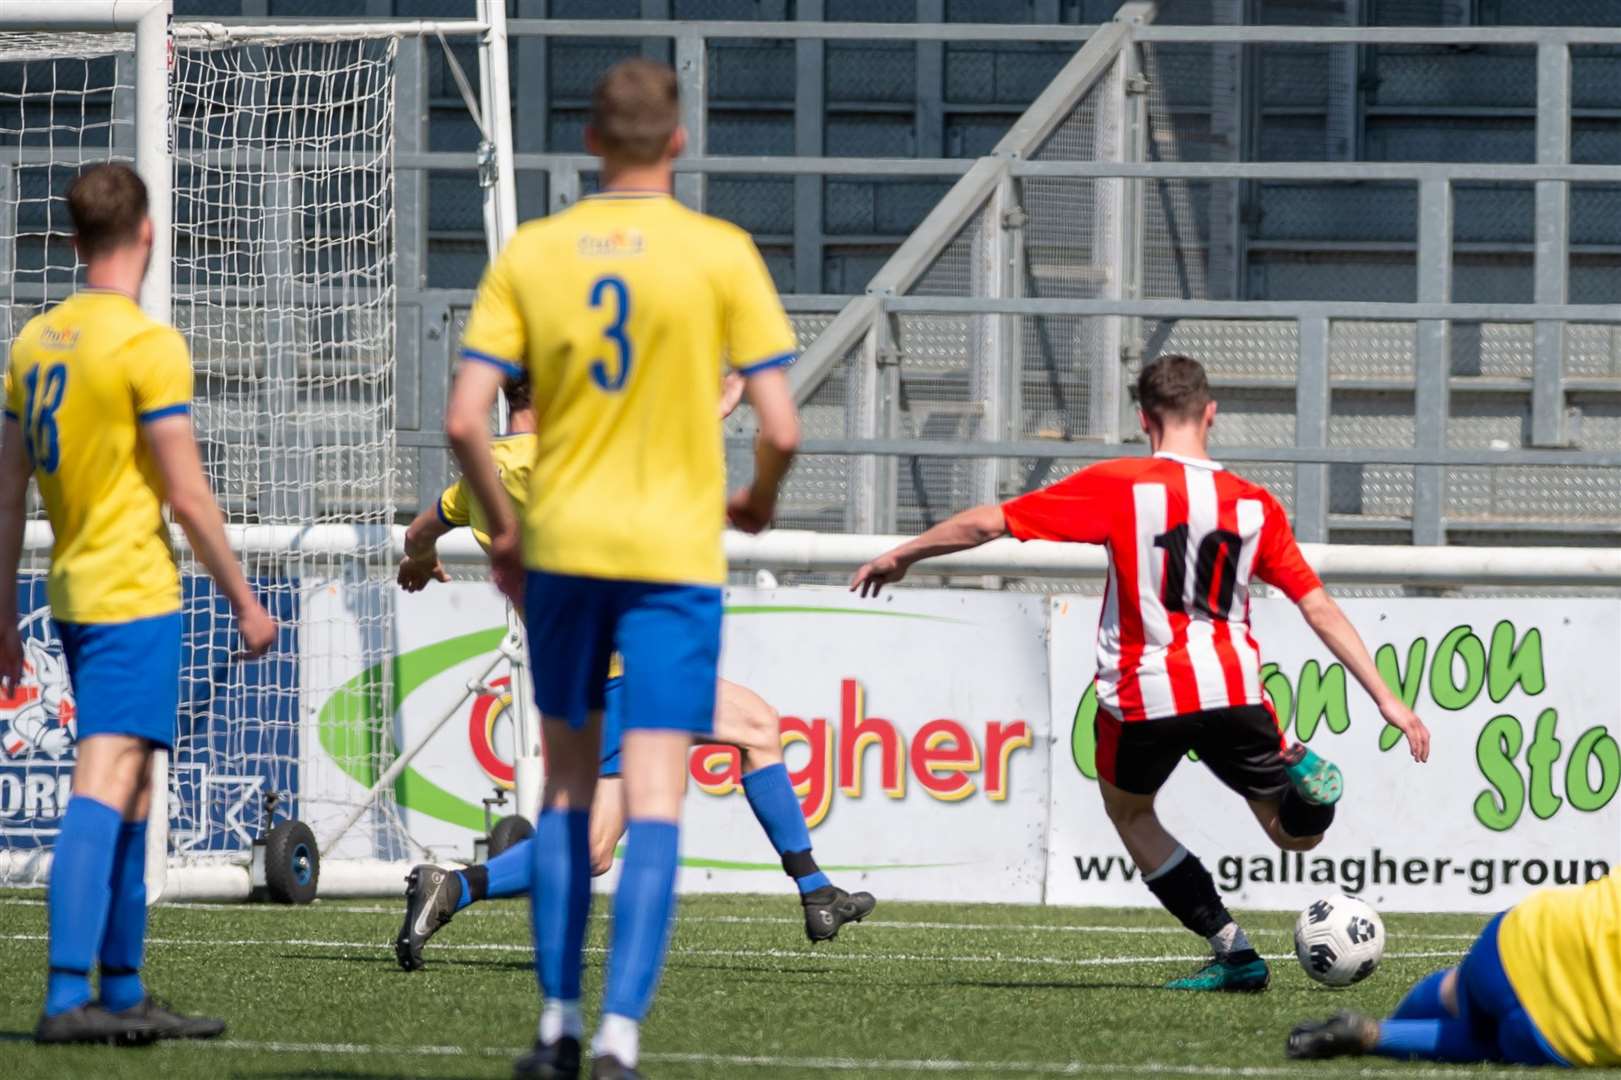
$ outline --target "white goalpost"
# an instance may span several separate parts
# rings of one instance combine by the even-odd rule
[[[268,658],[242,662],[230,612],[180,544],[186,627],[176,745],[162,760],[148,859],[149,898],[244,897],[264,883],[254,852],[271,819],[301,821],[309,833],[282,831],[281,861],[318,869],[321,895],[392,892],[424,849],[411,838],[386,777],[398,756],[393,703],[395,305],[394,96],[397,49],[402,36],[475,38],[480,46],[481,121],[490,160],[483,192],[492,254],[515,227],[505,25],[500,3],[481,0],[475,21],[240,26],[173,21],[170,0],[0,0],[0,265],[7,273],[0,336],[6,343],[29,317],[72,292],[78,277],[63,194],[83,165],[108,159],[132,162],[148,185],[157,241],[141,305],[186,334],[197,376],[194,415],[208,473],[254,585],[285,629]],[[50,528],[30,521],[20,596],[31,671],[23,693],[0,703],[0,885],[42,884],[73,758],[73,703],[42,594]],[[521,772],[520,806],[538,801],[538,759]],[[343,544],[303,542],[342,534]]]

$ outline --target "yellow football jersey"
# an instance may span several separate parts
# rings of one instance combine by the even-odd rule
[[[492,452],[501,481],[519,517],[523,517],[536,439],[534,433],[521,433],[494,438]],[[487,518],[477,500],[463,479],[459,478],[441,494],[437,504],[438,517],[450,527],[471,527],[480,546],[488,548]],[[615,653],[610,657],[609,679],[617,678],[623,675],[623,662],[619,654]]]
[[[1583,886],[1541,890],[1511,909],[1500,925],[1498,943],[1504,969],[1522,1005],[1552,1047],[1569,1062],[1578,1066],[1621,1066],[1621,922],[1621,877],[1613,874]]]
[[[796,340],[763,261],[744,230],[687,209],[665,194],[609,194],[584,199],[566,211],[522,226],[485,275],[463,336],[462,358],[530,373],[538,432],[524,523],[525,564],[531,569],[599,578],[718,585],[724,582],[724,454],[715,403],[724,363],[746,374],[791,362]]]
[[[536,444],[536,437],[532,432],[496,437],[492,444],[492,453],[501,482],[520,517],[527,497],[529,480]],[[438,502],[438,515],[446,525],[454,527],[470,527],[480,545],[487,548],[489,543],[487,515],[463,479],[459,479],[442,493]]]
[[[165,496],[161,477],[139,434],[140,423],[188,411],[192,392],[192,372],[186,344],[177,331],[148,317],[129,296],[109,291],[85,290],[29,321],[12,344],[6,391],[6,417],[17,421],[55,537],[46,591],[55,618],[71,622],[96,623],[127,621],[179,610],[180,584],[162,511]]]

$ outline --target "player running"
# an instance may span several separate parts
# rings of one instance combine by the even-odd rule
[[[1343,787],[1339,770],[1299,743],[1288,745],[1261,686],[1259,651],[1248,624],[1250,577],[1275,585],[1297,604],[1306,622],[1377,703],[1383,717],[1406,735],[1415,761],[1427,760],[1429,739],[1425,726],[1383,682],[1362,640],[1304,561],[1279,502],[1261,487],[1224,470],[1207,452],[1208,435],[1217,411],[1201,364],[1183,355],[1164,355],[1144,367],[1136,385],[1140,421],[1153,456],[1104,462],[1006,503],[967,510],[861,567],[850,586],[865,596],[901,579],[917,560],[971,548],[1003,536],[1106,545],[1110,570],[1097,644],[1096,768],[1106,811],[1152,893],[1188,929],[1208,940],[1215,957],[1196,974],[1167,983],[1173,989],[1259,991],[1269,982],[1269,969],[1225,907],[1205,866],[1169,834],[1155,814],[1155,796],[1181,759],[1192,749],[1222,782],[1246,799],[1264,831],[1283,850],[1305,851],[1320,843]]]
[[[848,893],[832,884],[816,863],[808,829],[783,760],[778,713],[757,694],[735,683],[719,680],[712,739],[743,750],[743,794],[800,892],[807,936],[813,943],[834,939],[842,925],[863,920],[876,906],[868,892]],[[526,839],[485,863],[454,872],[426,864],[415,867],[407,880],[406,914],[395,944],[396,958],[405,970],[421,969],[424,944],[461,909],[482,899],[524,895],[529,892],[533,865],[532,839]],[[485,516],[460,479],[408,526],[398,580],[404,590],[416,593],[433,580],[449,581],[437,555],[436,541],[455,527],[470,527],[481,545],[489,543]],[[627,824],[620,761],[622,682],[615,676],[606,689],[599,777],[591,812],[590,847],[593,876],[608,872]],[[517,514],[522,515],[537,438],[527,376],[507,380],[502,389],[509,408],[509,435],[495,440],[492,447],[503,486]],[[744,387],[742,377],[727,378],[720,411],[723,419],[737,405]]]
[[[181,587],[162,510],[165,502],[237,617],[245,652],[259,656],[276,639],[276,625],[254,597],[227,544],[220,512],[208,487],[191,427],[192,369],[181,334],[142,312],[136,298],[148,268],[153,235],[144,183],[128,166],[93,165],[72,183],[67,198],[87,287],[28,323],[12,344],[6,383],[4,438],[0,445],[0,686],[13,691],[22,680],[24,652],[18,629],[17,578],[29,477],[35,477],[55,537],[46,591],[73,687],[79,736],[72,792],[55,846],[47,896],[49,976],[35,1042],[137,1045],[164,1038],[209,1038],[223,1033],[224,1021],[181,1015],[148,996],[141,979],[146,919],[145,863],[152,753],[171,746],[178,704],[182,623]],[[99,998],[92,996],[90,972],[100,966]]]
[[[1458,967],[1435,972],[1415,984],[1388,1019],[1379,1021],[1346,1011],[1320,1023],[1302,1023],[1288,1037],[1286,1053],[1292,1059],[1371,1055],[1400,1059],[1463,1063],[1496,1062],[1526,1066],[1621,1067],[1621,897],[1621,877],[1612,874],[1582,886],[1543,889],[1489,922]]]
[[[553,216],[524,225],[485,274],[467,325],[446,428],[470,492],[487,514],[493,580],[524,611],[548,769],[535,836],[531,907],[543,1004],[536,1047],[514,1065],[518,1077],[574,1077],[579,1066],[581,960],[590,899],[589,814],[600,764],[600,726],[611,654],[624,658],[622,773],[628,819],[600,1026],[593,1044],[593,1078],[636,1077],[640,1026],[654,995],[671,932],[681,807],[691,738],[713,727],[725,560],[721,534],[726,518],[753,532],[767,527],[798,440],[798,423],[784,368],[792,360],[795,338],[762,259],[744,231],[679,206],[670,196],[674,157],[684,148],[675,73],[668,66],[637,58],[614,66],[593,89],[586,147],[602,159],[602,191]],[[538,430],[521,535],[491,454],[488,418],[502,382],[528,369]],[[745,392],[760,423],[753,486],[726,500],[722,443],[712,412],[723,359],[749,380]]]

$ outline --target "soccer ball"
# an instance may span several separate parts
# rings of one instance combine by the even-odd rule
[[[1381,918],[1371,906],[1361,900],[1341,895],[1333,895],[1315,901],[1302,912],[1297,920],[1294,937],[1297,958],[1311,979],[1331,987],[1346,987],[1365,979],[1376,969],[1384,953],[1385,933]]]

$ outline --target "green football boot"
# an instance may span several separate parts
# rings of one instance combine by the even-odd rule
[[[1324,806],[1334,804],[1341,798],[1345,786],[1340,768],[1297,741],[1280,753],[1287,774],[1296,792],[1309,803]]]
[[[1252,950],[1244,950],[1225,958],[1213,958],[1208,964],[1192,975],[1171,980],[1163,985],[1165,989],[1211,992],[1250,993],[1264,991],[1269,984],[1270,970],[1265,960]]]

